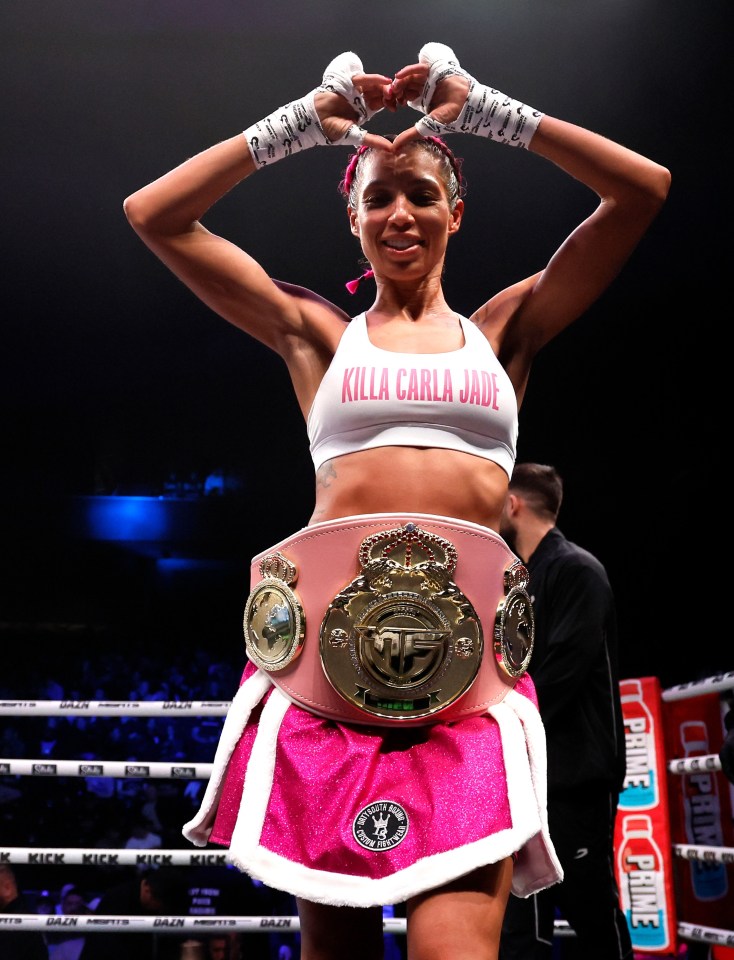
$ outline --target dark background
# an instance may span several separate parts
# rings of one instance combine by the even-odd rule
[[[2,319],[0,349],[2,405],[2,626],[20,661],[35,661],[63,630],[68,654],[90,642],[221,647],[241,659],[241,619],[250,557],[308,521],[314,487],[305,430],[281,360],[204,308],[145,248],[122,216],[123,197],[182,160],[316,86],[329,59],[348,48],[357,51],[369,71],[391,74],[431,39],[448,43],[471,74],[544,111],[595,129],[670,167],[674,180],[668,203],[620,277],[598,303],[539,356],[521,413],[519,459],[555,463],[567,482],[560,527],[606,563],[620,606],[623,676],[658,675],[665,686],[733,667],[718,598],[719,550],[729,497],[722,466],[728,357],[724,347],[730,184],[730,105],[724,101],[731,7],[725,0],[515,0],[295,2],[228,0],[25,0],[0,7]],[[538,157],[457,136],[451,146],[464,158],[468,189],[465,225],[450,247],[445,291],[454,309],[468,314],[498,289],[540,268],[575,224],[593,209],[597,198]],[[361,271],[337,185],[348,152],[320,148],[278,164],[232,192],[204,221],[247,249],[276,277],[307,285],[355,314],[372,302],[369,282],[352,298],[343,284]],[[185,531],[167,543],[120,544],[88,541],[68,518],[74,498],[99,494],[156,495],[168,474],[204,476],[216,468],[243,479],[244,492],[198,510]],[[418,119],[409,112],[377,115],[370,129],[394,133]]]

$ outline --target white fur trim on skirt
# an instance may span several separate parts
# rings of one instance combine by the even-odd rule
[[[281,730],[288,711],[305,712],[286,698],[265,673],[258,670],[241,685],[227,714],[208,784],[198,812],[183,828],[183,835],[196,846],[206,846],[210,839],[232,755],[255,707],[265,699],[247,766],[244,785],[227,856],[233,865],[269,886],[307,900],[337,906],[367,907],[397,903],[439,886],[484,865],[515,855],[512,892],[523,898],[562,880],[563,873],[549,836],[546,806],[546,767],[545,732],[535,704],[519,691],[510,691],[503,701],[487,710],[499,727],[511,824],[496,831],[402,863],[383,875],[364,876],[348,870],[326,869],[297,858],[285,857],[261,842],[271,803]],[[290,821],[293,832],[313,830],[314,823]],[[475,721],[462,720],[450,725],[455,727]],[[336,721],[318,720],[322,723],[339,726]],[[293,785],[296,792],[306,787]]]

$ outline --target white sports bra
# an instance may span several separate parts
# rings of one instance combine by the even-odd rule
[[[317,391],[306,422],[311,454],[316,470],[329,459],[365,449],[386,446],[434,447],[466,452],[495,462],[511,476],[516,456],[518,413],[514,388],[484,335],[466,318],[460,317],[465,343],[456,351],[434,354],[389,352],[374,346],[369,339],[365,312],[350,321]]]

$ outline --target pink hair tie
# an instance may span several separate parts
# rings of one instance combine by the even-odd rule
[[[374,271],[371,269],[367,269],[362,275],[346,283],[345,285],[350,294],[355,294],[358,288],[360,282],[364,279],[368,279],[374,276]]]

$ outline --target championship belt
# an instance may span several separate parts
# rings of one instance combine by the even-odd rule
[[[423,722],[439,719],[470,690],[487,656],[495,662],[494,672],[505,676],[492,682],[501,691],[486,702],[496,702],[527,669],[533,647],[534,617],[527,589],[528,571],[497,536],[509,561],[493,579],[501,578],[502,592],[493,609],[493,619],[480,616],[476,608],[485,598],[471,600],[453,578],[460,555],[454,540],[413,521],[351,538],[352,567],[358,562],[358,574],[319,606],[305,602],[313,591],[300,583],[308,571],[295,560],[311,530],[315,542],[321,531],[309,528],[258,560],[259,578],[245,606],[244,627],[247,656],[293,699],[315,712],[364,723]],[[315,659],[316,641],[321,670],[329,685],[312,684],[313,670],[299,669],[301,655]],[[481,588],[482,576],[462,554],[462,563],[474,592]],[[472,555],[481,564],[482,553],[471,539]],[[326,549],[335,528],[329,528],[322,546]],[[330,563],[327,551],[321,563]]]

